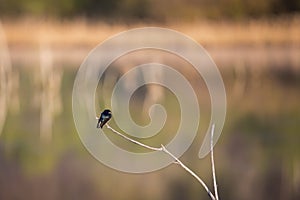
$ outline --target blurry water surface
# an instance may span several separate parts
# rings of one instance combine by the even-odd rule
[[[6,54],[1,51],[0,89],[0,199],[126,199],[188,199],[209,199],[200,185],[175,164],[164,169],[153,173],[136,175],[122,173],[108,168],[97,161],[85,150],[78,137],[72,117],[72,89],[77,70],[90,49],[86,48],[79,48],[69,51],[55,48],[45,42],[41,42],[36,50],[25,51],[17,48],[10,49],[11,64]],[[219,67],[226,87],[228,106],[227,117],[223,133],[215,148],[216,168],[221,199],[300,199],[300,102],[300,51],[298,47],[259,48],[237,47],[219,49],[213,48],[207,49]],[[156,86],[140,88],[132,98],[131,111],[134,119],[140,124],[147,124],[149,119],[147,115],[149,105],[157,101],[165,106],[169,114],[165,129],[157,137],[145,141],[157,146],[163,141],[169,141],[179,122],[179,107],[175,97],[170,91]],[[181,158],[211,186],[211,176],[209,157],[199,161],[197,155],[209,122],[210,102],[205,85],[196,85],[194,81],[202,79],[190,68],[183,63],[178,69],[185,74],[195,88],[201,88],[202,94],[198,96],[201,113],[201,120],[199,134],[190,149]],[[158,59],[153,51],[145,51],[125,59],[121,58],[111,65],[104,78],[100,80],[96,98],[99,104],[94,106],[98,112],[102,106],[107,106],[107,100],[103,99],[102,94],[111,92],[112,86],[130,67],[141,61],[155,59],[171,66],[180,62],[167,55]],[[109,136],[116,144],[133,151],[143,151],[137,147],[113,136]]]

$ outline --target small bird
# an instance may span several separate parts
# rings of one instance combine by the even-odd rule
[[[101,128],[111,119],[112,115],[111,111],[109,109],[105,109],[101,114],[99,118],[98,117],[97,128]]]

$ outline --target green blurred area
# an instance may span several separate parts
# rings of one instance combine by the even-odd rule
[[[166,1],[152,0],[79,0],[27,0],[23,1],[13,0],[0,0],[0,16],[25,16],[60,17],[82,17],[101,18],[105,20],[129,21],[132,20],[144,20],[160,22],[178,20],[182,21],[193,20],[201,18],[220,19],[224,18],[231,19],[242,19],[252,17],[272,17],[276,15],[294,14],[300,11],[300,0],[267,0],[263,1],[255,0],[202,0],[198,1],[194,0],[170,0]]]

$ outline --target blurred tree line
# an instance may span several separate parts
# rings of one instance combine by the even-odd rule
[[[237,19],[263,17],[271,17],[275,15],[282,15],[299,13],[300,9],[300,0],[213,0],[131,0],[25,0],[21,1],[17,0],[0,0],[0,16],[17,17],[24,16],[39,16],[65,18],[66,17],[80,17],[99,18],[115,20],[149,20],[153,21],[184,20],[191,20],[199,18],[205,18],[216,19],[220,18]]]

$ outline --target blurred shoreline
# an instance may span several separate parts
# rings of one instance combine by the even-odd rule
[[[64,21],[52,20],[42,21],[26,18],[22,20],[4,20],[2,23],[11,59],[14,64],[32,66],[39,61],[40,47],[46,45],[52,52],[54,60],[58,65],[63,64],[68,64],[68,66],[78,66],[84,59],[92,49],[105,40],[117,33],[134,28],[153,26],[168,28],[178,31],[194,39],[206,49],[219,67],[227,66],[235,62],[235,64],[251,62],[251,66],[268,66],[281,67],[288,62],[292,68],[296,69],[300,68],[300,15],[291,19],[257,20],[250,20],[246,22],[236,22],[224,21],[220,22],[212,21],[202,21],[191,23],[149,24],[136,23],[134,24],[110,24],[99,21],[90,22],[83,19],[79,19],[72,21]]]
[[[248,46],[252,47],[263,46],[300,46],[300,15],[292,18],[283,18],[264,20],[264,19],[241,21],[218,21],[200,20],[196,22],[183,22],[162,24],[158,23],[129,23],[131,24],[117,23],[111,24],[101,21],[90,21],[83,19],[72,20],[68,21],[50,20],[40,20],[28,18],[16,20],[3,20],[2,25],[7,37],[7,41],[10,46],[34,46],[42,40],[47,41],[54,46],[92,46],[92,47],[117,33],[134,28],[150,27],[160,27],[173,29],[189,36],[204,46],[220,47],[221,46]]]

